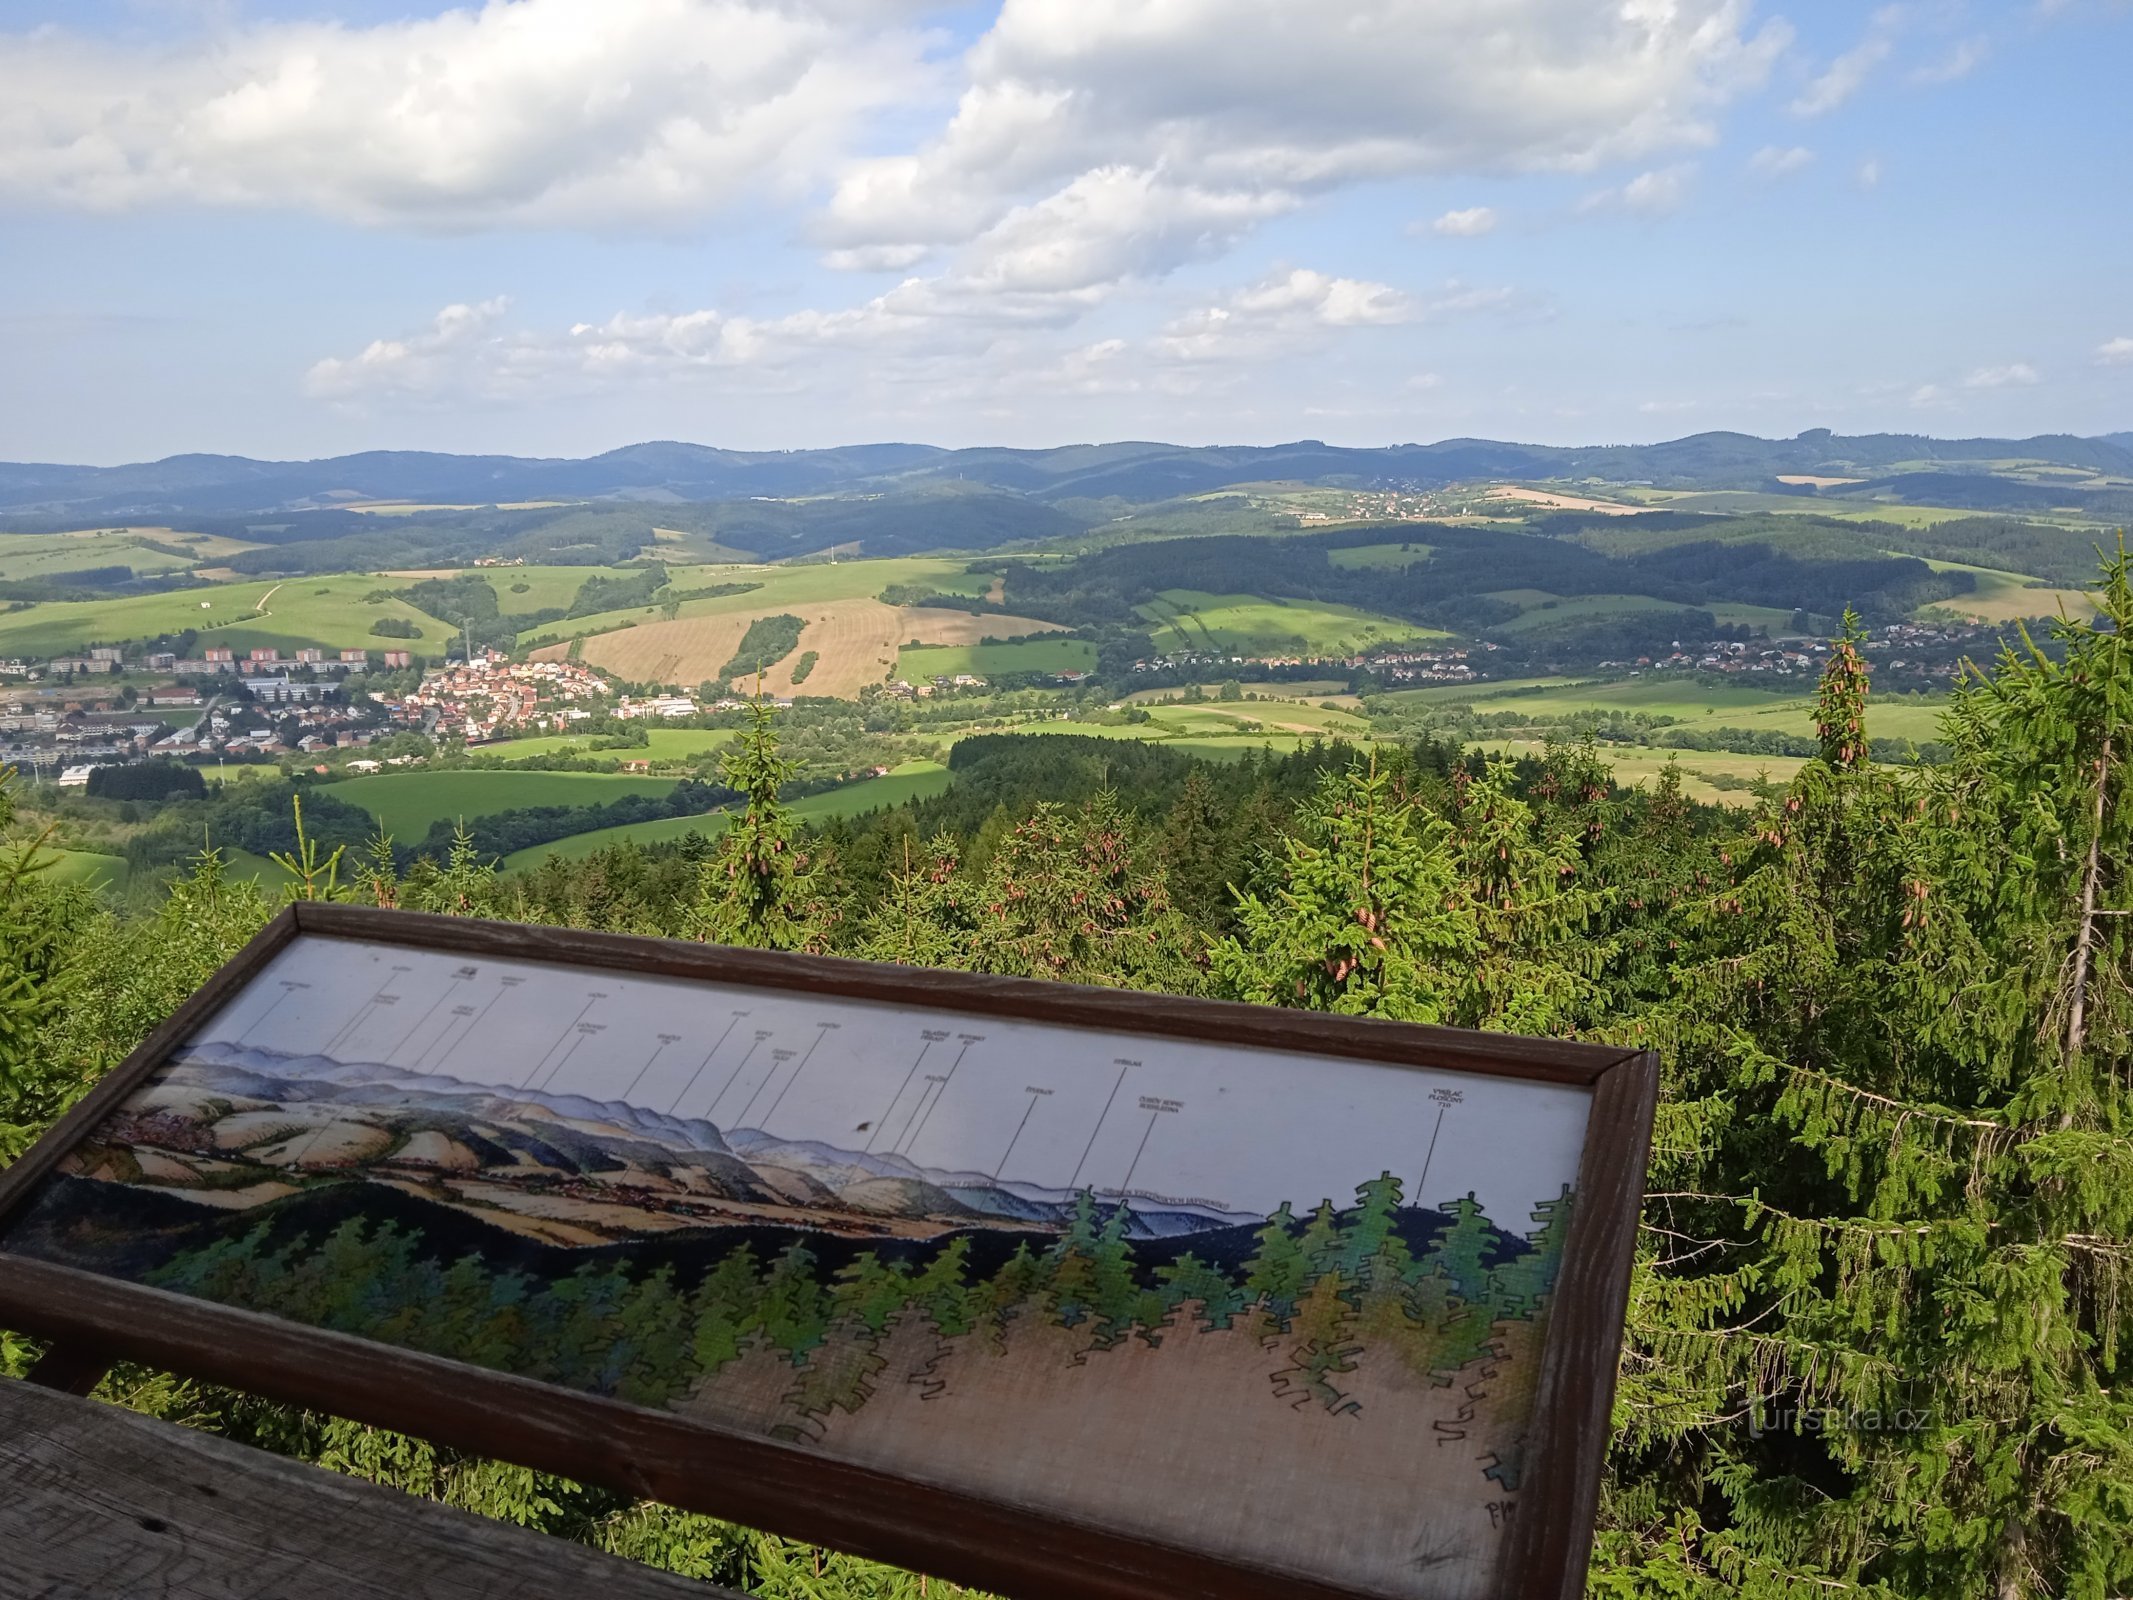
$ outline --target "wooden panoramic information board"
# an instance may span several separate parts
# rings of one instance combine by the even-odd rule
[[[301,905],[285,913],[0,1181],[0,1324],[119,1355],[1023,1596],[1481,1597],[1579,1594],[1589,1544],[1657,1074],[1649,1054],[1259,1008],[400,913]]]

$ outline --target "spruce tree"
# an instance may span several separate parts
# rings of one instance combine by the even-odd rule
[[[1672,1078],[1640,1276],[1602,1567],[1657,1592],[2105,1597],[2133,1586],[2133,1403],[2120,1372],[2133,1308],[2120,1286],[2133,1228],[2133,1155],[2125,1081],[2133,1031],[2125,918],[2133,913],[2133,828],[2123,767],[2133,698],[2133,592],[2122,552],[2105,570],[2102,625],[2059,623],[2049,651],[2024,643],[1963,688],[1945,725],[1948,764],[1905,776],[1868,763],[1865,672],[1853,637],[1837,642],[1821,693],[1822,756],[1759,818],[1718,895],[1678,1002],[1648,1017]]]
[[[1448,825],[1423,816],[1393,793],[1391,773],[1373,762],[1327,773],[1281,849],[1277,884],[1265,893],[1239,896],[1236,935],[1213,946],[1210,970],[1225,993],[1246,1001],[1423,1022],[1449,1021],[1479,940],[1472,916],[1459,903]]]
[[[744,808],[699,867],[695,899],[685,919],[684,933],[699,941],[784,950],[814,949],[821,940],[826,919],[814,899],[814,865],[796,843],[796,824],[779,796],[798,768],[779,752],[771,706],[759,696],[750,705],[750,724],[721,756],[726,782],[744,797]]]
[[[967,963],[971,922],[964,902],[965,886],[958,872],[958,846],[953,836],[944,832],[914,851],[908,836],[904,838],[902,867],[890,873],[886,890],[873,911],[866,916],[857,953],[867,959],[930,967],[957,967]]]

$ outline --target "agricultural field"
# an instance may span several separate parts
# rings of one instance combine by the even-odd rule
[[[1683,609],[1680,604],[1661,601],[1645,595],[1609,594],[1564,597],[1532,588],[1491,592],[1488,597],[1523,607],[1520,616],[1502,625],[1504,632],[1521,633],[1647,612],[1674,612]]]
[[[1260,701],[1150,706],[1151,726],[1177,737],[1257,731],[1334,737],[1367,738],[1370,732],[1367,720],[1351,712],[1326,709],[1303,701],[1265,700]]]
[[[582,806],[607,803],[630,795],[665,796],[675,787],[672,778],[627,777],[596,773],[486,770],[476,769],[406,771],[360,776],[330,786],[332,796],[368,811],[393,839],[410,844],[424,835],[435,822],[474,818],[514,809],[545,806]]]
[[[886,774],[794,801],[789,808],[796,817],[810,822],[857,815],[937,794],[947,789],[951,776],[944,767],[932,761],[911,761]],[[502,859],[505,870],[521,870],[536,866],[552,855],[575,860],[628,840],[646,844],[682,839],[692,831],[715,837],[730,821],[730,811],[722,810],[702,814],[595,830],[513,853]]]
[[[1598,754],[1612,769],[1616,781],[1628,787],[1653,788],[1671,761],[1683,777],[1683,792],[1691,799],[1738,808],[1750,808],[1758,799],[1748,788],[1720,788],[1708,781],[1712,776],[1749,781],[1765,777],[1778,784],[1789,782],[1806,763],[1800,758],[1617,747],[1603,747]],[[1479,740],[1479,748],[1510,757],[1545,755],[1544,743],[1527,740]]]
[[[190,628],[201,631],[200,647],[258,648],[403,649],[440,654],[454,630],[387,592],[405,584],[365,573],[236,582],[204,588],[92,601],[40,603],[0,615],[0,655],[49,656],[74,652],[94,643],[148,640]],[[390,617],[415,625],[415,637],[383,637],[370,633],[373,622]]]
[[[2062,612],[2077,619],[2094,613],[2093,599],[2085,590],[2031,586],[2024,577],[2003,571],[1932,559],[1927,563],[1936,570],[1971,573],[1976,585],[1974,591],[1923,609],[1927,612],[1943,611],[1985,622],[2004,622],[2054,617]]]
[[[1726,728],[1813,736],[1815,699],[1811,692],[1775,694],[1733,683],[1703,681],[1685,674],[1656,674],[1612,681],[1561,679],[1514,680],[1470,686],[1440,686],[1392,692],[1383,698],[1397,705],[1470,705],[1477,713],[1514,712],[1541,717],[1613,712],[1642,713],[1671,719],[1670,725],[1695,732]],[[1902,694],[1870,696],[1867,718],[1869,736],[1925,743],[1938,737],[1940,720],[1950,702],[1945,695]],[[1701,758],[1702,752],[1682,751],[1683,762]]]
[[[733,740],[735,729],[648,728],[645,747],[594,749],[596,736],[579,734],[539,736],[474,747],[468,753],[473,760],[499,764],[535,757],[555,755],[581,755],[617,765],[626,760],[643,759],[656,763],[689,762]]]
[[[461,567],[394,570],[384,575],[400,581],[394,587],[406,587],[421,579],[475,577],[486,581],[497,594],[501,611],[510,615],[570,607],[588,578],[630,579],[639,575],[639,569],[626,567],[529,565],[521,567]],[[694,582],[694,574],[676,570],[671,576],[682,587]]]
[[[1219,595],[1196,590],[1163,590],[1157,599],[1136,608],[1154,627],[1151,631],[1157,649],[1166,653],[1197,650],[1249,654],[1344,655],[1371,645],[1449,636],[1444,633],[1350,607],[1327,603],[1261,598],[1246,594]]]
[[[994,644],[904,646],[898,653],[894,675],[908,682],[921,683],[936,677],[968,673],[989,678],[1016,673],[1052,673],[1093,670],[1096,660],[1095,648],[1083,640],[1035,638]]]
[[[806,622],[795,652],[764,675],[765,692],[849,698],[892,675],[899,649],[907,644],[974,645],[986,637],[1009,638],[1056,630],[1059,625],[1034,619],[924,607],[895,607],[877,597],[894,584],[922,585],[946,593],[980,595],[993,583],[990,575],[971,575],[964,563],[927,557],[838,564],[694,568],[675,576],[679,588],[745,581],[762,585],[749,593],[685,601],[671,619],[657,606],[569,620],[544,630],[567,638],[584,634],[579,660],[626,680],[692,686],[714,679],[733,656],[753,619],[790,612]],[[803,686],[791,683],[790,670],[810,650],[819,658]],[[536,660],[567,656],[570,646],[561,642],[534,650]]]
[[[136,576],[159,575],[186,570],[252,546],[208,535],[182,534],[160,528],[86,530],[61,535],[0,535],[0,581],[64,580],[71,574],[121,566],[131,569]]]

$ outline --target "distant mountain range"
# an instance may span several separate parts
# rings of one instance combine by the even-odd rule
[[[264,1165],[285,1170],[346,1170],[384,1162],[523,1181],[544,1175],[639,1194],[725,1199],[751,1205],[822,1206],[859,1217],[895,1218],[947,1227],[993,1221],[1052,1230],[1072,1217],[1076,1194],[975,1171],[923,1166],[897,1154],[782,1138],[756,1127],[721,1127],[621,1101],[478,1083],[391,1066],[214,1042],[190,1047],[150,1092],[162,1113],[198,1127],[219,1146],[243,1148]],[[1169,1238],[1262,1220],[1201,1203],[1126,1198],[1129,1238]]]
[[[531,501],[679,503],[907,491],[954,484],[1048,502],[1113,501],[1148,503],[1256,483],[1425,486],[1482,479],[1588,479],[1686,489],[1767,489],[1783,476],[1897,479],[1912,474],[1981,476],[2010,461],[2133,478],[2133,431],[2094,438],[2050,434],[2026,439],[1941,439],[1893,434],[1841,436],[1819,428],[1782,441],[1720,431],[1638,446],[1553,447],[1474,439],[1350,449],[1310,440],[1265,447],[1192,447],[1153,442],[1124,442],[1039,449],[950,449],[895,443],[781,452],[743,452],[669,441],[637,444],[582,460],[379,451],[296,463],[193,454],[119,467],[0,463],[0,514],[76,517],[89,520],[314,511],[371,501],[483,506]]]

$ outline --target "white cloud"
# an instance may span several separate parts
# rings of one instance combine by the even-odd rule
[[[1930,383],[1916,387],[1911,393],[1909,401],[1914,408],[1923,409],[1944,409],[1950,402],[1943,389],[1938,385]]]
[[[2110,339],[2100,345],[2096,352],[2096,361],[2103,365],[2133,365],[2133,336],[2123,336]]]
[[[822,257],[824,265],[836,270],[849,271],[886,271],[907,269],[925,258],[931,252],[925,245],[876,245],[828,251]]]
[[[1855,172],[1855,179],[1861,189],[1872,190],[1879,186],[1883,173],[1882,164],[1878,158],[1870,157],[1861,162]]]
[[[481,6],[364,27],[309,21],[227,25],[160,49],[43,29],[0,39],[0,198],[107,210],[170,202],[307,209],[358,222],[449,229],[503,225],[685,226],[761,186],[795,192],[844,156],[855,122],[876,106],[913,96],[925,80],[921,36],[895,22],[895,7],[812,0],[489,0]]]
[[[1964,380],[1964,387],[1972,389],[1991,389],[2034,386],[2041,381],[2041,375],[2035,367],[2025,362],[2015,362],[2003,366],[1979,368],[1971,372]]]
[[[1766,146],[1758,150],[1749,161],[1750,170],[1760,176],[1773,179],[1785,177],[1801,171],[1814,160],[1814,151],[1802,146],[1784,147]]]
[[[1441,235],[1457,237],[1477,237],[1493,231],[1499,223],[1499,214],[1487,205],[1468,208],[1448,211],[1437,217],[1430,225],[1431,231]]]
[[[1911,83],[1924,86],[1947,84],[1965,78],[1989,57],[1991,43],[1981,35],[1958,40],[1938,59],[1914,70],[1908,75]]]
[[[1686,197],[1689,184],[1697,169],[1691,162],[1643,172],[1619,187],[1604,188],[1587,194],[1579,203],[1578,210],[1585,212],[1620,211],[1650,217],[1662,216],[1679,209]]]
[[[1123,166],[1156,172],[1166,185],[1286,203],[1345,184],[1404,174],[1593,170],[1610,162],[1714,142],[1716,113],[1763,77],[1790,34],[1780,23],[1751,33],[1747,0],[1604,4],[1589,0],[1497,0],[1489,5],[1421,0],[1373,0],[1329,26],[1322,7],[1299,0],[1007,0],[996,23],[965,58],[969,82],[948,125],[918,150],[853,163],[835,192],[821,230],[829,245],[946,243],[969,238],[1016,208],[1068,190],[1083,174]]]
[[[1173,321],[1154,342],[1159,354],[1178,361],[1204,361],[1263,357],[1273,349],[1318,341],[1330,330],[1393,325],[1417,319],[1421,310],[1410,296],[1388,285],[1365,280],[1333,277],[1308,269],[1296,269],[1236,291],[1220,303],[1199,309]]]
[[[453,386],[466,367],[485,359],[491,366],[503,367],[508,341],[495,329],[509,304],[501,297],[473,304],[454,304],[441,309],[427,330],[401,338],[374,340],[353,358],[318,360],[305,377],[305,391],[316,398],[345,399],[368,393],[419,394]]]
[[[1835,110],[1853,97],[1891,53],[1905,18],[1901,7],[1891,5],[1875,12],[1859,44],[1837,57],[1791,102],[1792,113],[1804,117],[1817,117]]]
[[[1291,209],[1298,202],[1281,192],[1205,188],[1173,182],[1145,168],[1111,166],[1089,170],[1043,200],[1013,209],[974,240],[963,254],[961,270],[973,289],[1054,292],[1091,289],[1130,278],[1162,274],[1187,261],[1221,253],[1257,223]]]

